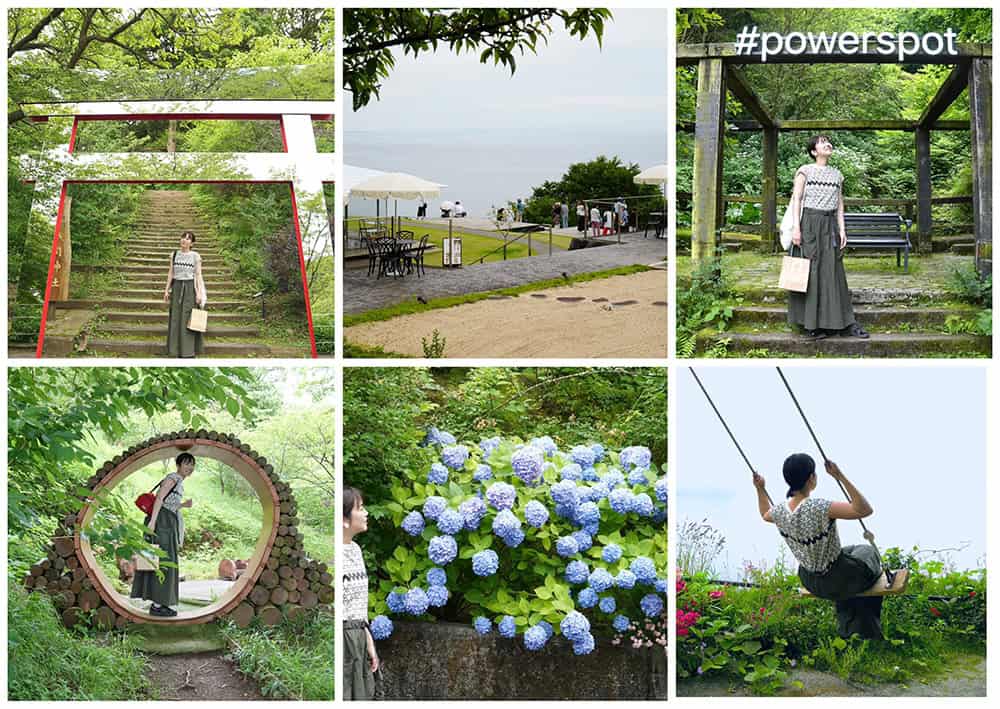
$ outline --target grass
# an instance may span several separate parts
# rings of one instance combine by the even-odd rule
[[[102,636],[67,630],[60,624],[59,615],[46,594],[36,593],[28,594],[16,586],[8,585],[8,695],[11,700],[55,701],[62,700],[140,700],[149,698],[150,686],[144,675],[146,662],[135,641],[126,635],[109,634]]]
[[[267,628],[253,627],[241,629],[230,623],[223,623],[223,632],[232,647],[232,657],[241,671],[257,680],[262,694],[275,699],[312,700],[334,700],[334,636],[335,630],[333,613],[322,612],[305,614],[294,621],[287,621],[277,627]]]
[[[386,320],[396,317],[480,301],[495,295],[515,296],[523,293],[624,275],[630,275],[651,270],[646,265],[632,265],[601,271],[574,275],[567,278],[550,279],[509,288],[434,299],[425,304],[414,301],[401,303],[387,307],[344,317],[344,328],[361,324]]]
[[[320,271],[310,288],[311,309],[318,353],[323,354],[334,354],[334,311],[335,307],[334,290],[335,286],[334,261],[332,257],[323,257],[319,267]]]

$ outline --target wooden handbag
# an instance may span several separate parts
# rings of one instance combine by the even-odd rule
[[[796,257],[792,255],[795,247],[791,246],[788,254],[783,256],[781,272],[779,278],[779,288],[790,291],[805,293],[808,287],[811,260],[803,257]]]
[[[207,329],[207,310],[197,308],[193,308],[190,317],[187,327],[190,330],[204,333]]]

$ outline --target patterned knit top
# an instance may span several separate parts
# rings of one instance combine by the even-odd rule
[[[368,617],[368,579],[360,546],[353,541],[343,546],[343,566],[344,564],[342,591],[344,600],[344,619],[367,621]]]
[[[802,207],[820,210],[833,210],[838,208],[843,182],[842,173],[836,168],[829,166],[821,166],[815,163],[804,165],[797,170],[796,175],[803,174],[806,180],[803,194]]]
[[[835,520],[828,517],[831,501],[817,498],[808,497],[797,506],[794,511],[789,509],[787,502],[774,505],[770,510],[770,514],[782,536],[800,565],[814,573],[822,574],[827,571],[840,554],[841,546]]]
[[[194,251],[183,252],[178,250],[173,254],[173,279],[183,281],[194,280],[196,264],[200,261],[200,255]]]
[[[170,480],[174,481],[174,485],[166,496],[163,501],[162,506],[171,511],[179,514],[183,500],[183,485],[184,479],[178,472],[171,472],[164,478],[163,482]]]

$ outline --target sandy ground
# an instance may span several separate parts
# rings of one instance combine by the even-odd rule
[[[667,271],[653,270],[626,276],[618,276],[497,299],[492,299],[355,326],[345,329],[345,338],[352,343],[383,347],[388,352],[423,357],[422,337],[429,341],[435,328],[446,340],[444,356],[450,358],[576,357],[605,358],[665,358],[667,354]]]

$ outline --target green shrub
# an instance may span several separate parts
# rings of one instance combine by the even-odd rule
[[[729,290],[722,274],[722,263],[720,259],[711,259],[701,263],[691,277],[691,281],[688,287],[678,291],[677,316],[677,356],[684,358],[694,356],[696,348],[696,338],[699,331],[705,328],[714,326],[720,331],[724,331],[733,315],[733,304],[727,301],[729,297]]]

